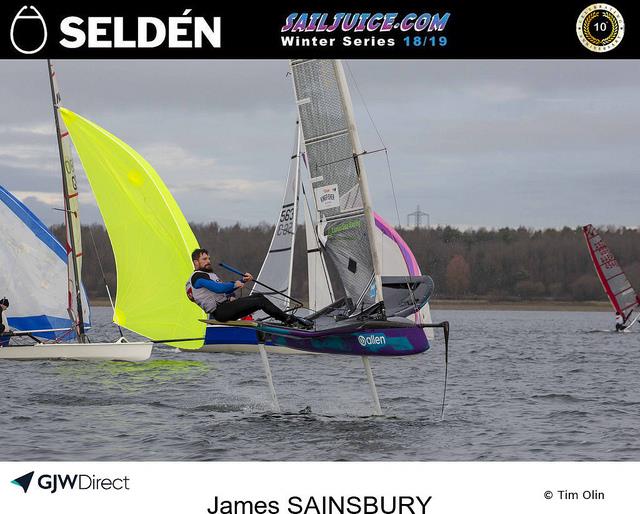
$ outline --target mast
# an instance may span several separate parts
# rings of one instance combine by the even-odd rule
[[[55,72],[51,60],[47,60],[48,67],[53,109],[61,168],[67,244],[69,281],[68,280],[69,301],[68,310],[72,321],[76,324],[75,329],[79,343],[87,343],[85,332],[80,280],[81,270],[80,259],[82,252],[77,250],[81,247],[80,238],[80,227],[78,209],[78,193],[74,167],[70,149],[70,143],[66,143],[66,151],[62,140],[69,137],[68,131],[62,132],[58,109],[60,105],[61,99],[55,78]]]
[[[363,152],[356,127],[351,98],[344,71],[341,60],[334,60],[335,71],[346,117],[349,129],[349,134],[352,142],[354,153],[353,157],[360,184],[360,188],[362,197],[363,207],[369,239],[369,243],[375,275],[376,295],[375,297],[377,302],[382,301],[381,265],[377,249],[375,243],[375,222],[371,206],[372,204],[369,190],[367,177],[361,156]]]
[[[295,146],[296,150],[295,157],[295,175],[293,225],[292,229],[293,231],[291,242],[291,248],[288,279],[287,296],[291,296],[292,285],[293,267],[295,251],[294,252],[297,230],[299,198],[300,180],[300,165],[302,138],[300,124],[299,120],[296,120],[296,142]],[[290,305],[290,300],[286,298],[286,303],[287,309]]]

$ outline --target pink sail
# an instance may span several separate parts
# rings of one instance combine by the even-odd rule
[[[627,278],[624,272],[611,252],[595,228],[591,225],[585,225],[583,230],[592,260],[599,278],[610,301],[615,311],[623,314],[626,321],[628,319],[632,311],[640,305],[640,299]]]

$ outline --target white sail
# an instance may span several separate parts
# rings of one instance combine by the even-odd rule
[[[299,184],[299,169],[301,144],[298,124],[296,124],[296,133],[285,191],[281,206],[268,252],[258,275],[257,280],[288,296],[291,296],[291,284],[295,239],[297,227]],[[261,293],[268,296],[272,302],[282,309],[288,309],[290,300],[260,285],[256,282],[251,293]],[[253,317],[261,317],[262,313],[256,313]]]
[[[2,245],[0,245],[0,263],[3,273],[0,283],[0,295],[9,298],[10,307],[7,312],[9,324],[13,329],[24,331],[54,329],[50,332],[39,332],[39,337],[50,339],[60,338],[65,339],[73,338],[74,332],[66,307],[67,285],[66,275],[67,259],[66,251],[43,223],[21,202],[0,185],[0,231],[2,235]],[[88,313],[84,321],[89,322]]]
[[[372,244],[374,225],[365,173],[360,158],[361,150],[351,106],[351,102],[341,62],[328,60],[293,60],[291,64],[294,89],[314,196],[316,228],[323,252],[332,262],[348,297],[357,305],[370,305],[382,299],[379,266],[375,248]]]
[[[68,311],[71,318],[76,325],[78,337],[82,340],[84,331],[84,326],[88,319],[88,308],[87,303],[82,301],[81,287],[82,259],[82,253],[81,228],[79,214],[79,196],[69,133],[60,114],[59,109],[62,105],[56,74],[53,64],[49,60],[50,81],[56,129],[61,163],[66,234],[67,269]]]

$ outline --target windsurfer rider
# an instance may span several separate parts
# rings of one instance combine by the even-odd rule
[[[616,322],[615,328],[616,332],[625,330],[626,329],[625,322],[625,318],[622,313],[618,311],[617,313],[616,311],[615,324]]]
[[[186,284],[187,296],[209,314],[210,318],[223,322],[239,319],[260,310],[277,320],[289,325],[298,325],[304,327],[313,326],[310,321],[288,314],[280,309],[259,292],[245,297],[235,298],[234,291],[242,288],[254,278],[250,273],[245,273],[242,279],[234,282],[222,282],[212,270],[210,255],[207,249],[197,248],[192,253],[194,271]]]

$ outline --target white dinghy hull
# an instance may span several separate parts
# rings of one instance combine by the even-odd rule
[[[149,359],[153,348],[153,342],[114,342],[112,343],[88,343],[84,344],[74,343],[41,343],[33,345],[0,347],[0,359],[15,360],[60,360],[115,361],[140,362]]]

